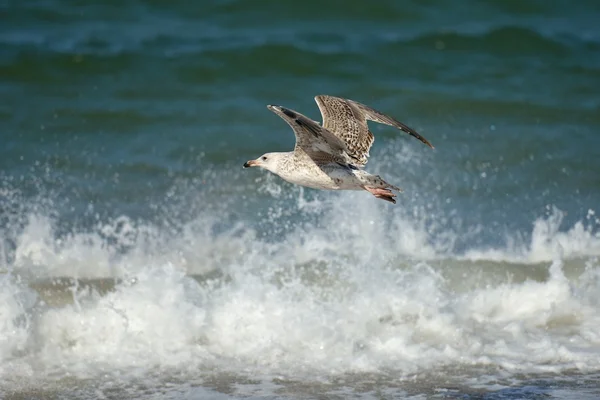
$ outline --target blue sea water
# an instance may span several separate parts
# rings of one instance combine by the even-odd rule
[[[7,398],[461,398],[465,399],[594,398],[600,397],[600,112],[600,5],[594,1],[378,1],[275,1],[213,0],[200,2],[35,0],[0,2],[0,394]],[[434,144],[435,151],[393,128],[371,124],[376,140],[366,169],[405,189],[394,206],[365,193],[316,191],[293,186],[263,171],[241,169],[244,162],[267,152],[293,149],[294,133],[264,106],[279,103],[320,121],[314,95],[333,94],[363,102],[410,125]]]

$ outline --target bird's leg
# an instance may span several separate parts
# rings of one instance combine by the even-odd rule
[[[382,188],[377,188],[365,186],[363,188],[372,194],[377,198],[390,202],[395,204],[396,202],[395,198],[396,196],[390,189]]]

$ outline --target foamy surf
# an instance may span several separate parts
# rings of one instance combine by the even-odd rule
[[[600,313],[598,305],[600,270],[597,257],[600,244],[593,212],[573,226],[561,227],[562,213],[556,209],[532,222],[529,242],[514,246],[509,239],[504,249],[472,248],[456,253],[451,246],[459,232],[434,229],[421,211],[365,206],[369,199],[355,195],[307,199],[299,189],[281,201],[294,203],[292,211],[275,202],[261,218],[229,224],[209,213],[201,213],[172,230],[158,224],[122,216],[99,223],[88,229],[59,235],[53,217],[38,210],[29,214],[22,225],[5,234],[6,246],[3,269],[0,332],[1,377],[7,391],[18,390],[24,379],[32,386],[61,388],[68,381],[100,380],[103,387],[127,388],[133,381],[151,385],[161,375],[188,382],[205,381],[223,375],[247,389],[246,377],[254,377],[268,386],[268,382],[323,381],[338,382],[379,380],[393,386],[401,382],[431,381],[441,388],[449,381],[475,388],[502,388],[521,376],[587,375],[600,371]],[[285,222],[300,215],[300,223]],[[267,180],[264,186],[272,190],[273,181]]]

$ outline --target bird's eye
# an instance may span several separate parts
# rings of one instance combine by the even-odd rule
[[[268,160],[267,159],[267,158],[268,157],[264,156],[260,158],[264,161]]]

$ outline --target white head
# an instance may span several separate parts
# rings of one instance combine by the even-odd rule
[[[265,169],[273,173],[277,174],[279,169],[280,161],[286,158],[289,153],[275,152],[273,153],[265,153],[260,157],[254,160],[250,160],[246,162],[243,166],[244,168],[253,167],[260,167]]]

